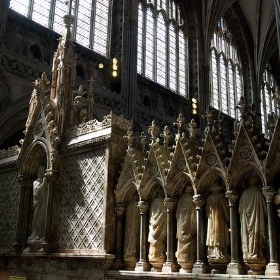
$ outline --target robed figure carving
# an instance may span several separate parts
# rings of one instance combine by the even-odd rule
[[[158,262],[158,261],[163,263],[165,259],[166,255],[166,248],[167,226],[166,222],[167,220],[166,208],[164,205],[164,192],[161,188],[158,192],[157,197],[153,201],[150,208],[149,232],[148,239],[149,244],[150,242],[149,251],[149,261],[154,262],[152,261]]]
[[[45,225],[46,221],[47,201],[47,181],[45,175],[45,171],[43,166],[40,166],[38,172],[38,177],[33,183],[33,207],[34,213],[32,223],[32,232],[28,239],[29,241],[38,240],[44,240],[45,238]]]
[[[243,260],[258,259],[264,259],[263,252],[265,247],[266,233],[266,220],[267,212],[265,200],[260,188],[261,183],[259,177],[255,176],[248,181],[249,185],[247,189],[245,189],[241,196],[239,204],[239,210],[241,222],[241,232]]]
[[[223,186],[216,182],[210,187],[211,194],[206,201],[206,214],[208,219],[206,244],[208,247],[208,259],[225,259],[228,257],[227,248],[229,244],[229,230],[228,226],[229,218],[229,211],[228,204],[223,191]]]
[[[195,260],[196,242],[196,210],[195,205],[193,202],[193,191],[192,186],[189,185],[184,192],[178,202],[176,214],[177,226],[177,239],[178,239],[176,256],[179,263],[183,271],[187,272],[191,272],[192,267]]]
[[[139,256],[140,239],[139,235],[140,231],[140,215],[138,205],[138,195],[134,197],[133,196],[133,201],[129,203],[127,208],[126,215],[126,227],[125,231],[124,248],[124,260],[126,264],[129,268],[134,268]]]

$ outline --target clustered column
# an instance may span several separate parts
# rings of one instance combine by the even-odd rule
[[[265,275],[270,276],[279,276],[279,265],[277,259],[277,250],[276,237],[275,226],[274,205],[274,197],[276,193],[276,191],[274,187],[270,186],[267,186],[262,188],[262,192],[266,199],[267,208],[268,220],[268,231],[269,243],[270,261],[267,266],[266,268]]]
[[[136,264],[135,271],[146,271],[150,269],[150,266],[147,260],[147,213],[149,206],[149,204],[143,201],[138,201],[138,205],[140,212],[140,249],[139,262]]]
[[[171,199],[169,198],[168,198],[164,200],[164,204],[167,210],[167,254],[166,252],[167,257],[162,269],[162,272],[171,272],[178,271],[178,267],[174,260],[175,253],[174,250],[174,237],[175,239],[174,230],[174,218],[175,220],[174,214],[174,210],[176,207],[177,203]]]
[[[115,209],[115,210],[117,214],[117,219],[116,240],[116,259],[114,265],[117,268],[122,268],[123,264],[123,246],[124,242],[123,238],[124,234],[124,213],[126,208],[125,208],[123,204],[118,204]]]
[[[231,262],[228,264],[227,269],[227,274],[233,274],[238,275],[243,273],[243,267],[240,263],[239,254],[239,244],[240,246],[239,237],[237,223],[237,207],[236,203],[238,199],[238,195],[235,191],[231,190],[226,192],[226,196],[229,202],[230,214],[230,231],[231,253]]]
[[[196,207],[196,213],[197,233],[197,259],[193,267],[193,268],[192,272],[198,274],[207,272],[207,266],[205,262],[205,236],[203,222],[203,207],[205,203],[205,201],[203,197],[199,194],[193,196],[193,202],[195,203]]]

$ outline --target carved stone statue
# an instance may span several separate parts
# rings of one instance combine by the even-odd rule
[[[242,193],[239,204],[239,210],[241,222],[241,232],[243,260],[258,259],[263,259],[263,251],[265,246],[266,234],[266,220],[267,212],[265,200],[260,188],[261,183],[259,177],[255,176],[249,180],[249,185],[247,189]]]
[[[164,192],[161,188],[158,192],[157,197],[153,201],[150,208],[149,232],[148,239],[149,244],[150,242],[149,251],[149,261],[152,262],[164,262],[166,255],[166,247],[167,227],[166,222],[167,218],[166,209],[164,205]]]
[[[38,177],[33,183],[33,205],[34,213],[32,223],[32,232],[28,239],[29,241],[38,240],[44,240],[45,236],[45,224],[46,220],[47,202],[47,182],[45,176],[45,171],[43,166],[40,166],[38,172]]]
[[[124,248],[124,260],[128,268],[134,268],[138,259],[139,255],[140,241],[139,235],[140,231],[140,217],[138,205],[138,194],[137,197],[133,197],[133,201],[129,203],[127,208],[126,215],[126,227],[125,231]]]
[[[206,212],[208,220],[207,231],[206,245],[208,246],[208,259],[224,259],[228,258],[227,247],[229,244],[229,233],[228,229],[229,215],[229,211],[227,201],[223,192],[223,186],[216,182],[210,187],[212,194],[207,198],[206,203]]]
[[[192,267],[195,260],[196,240],[196,212],[195,205],[193,202],[193,191],[192,186],[188,185],[186,189],[182,196],[178,202],[176,214],[177,224],[177,236],[178,242],[176,255],[178,262],[182,268],[186,272],[191,272]]]

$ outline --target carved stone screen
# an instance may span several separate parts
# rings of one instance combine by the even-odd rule
[[[0,218],[1,216],[0,223],[0,252],[6,249],[11,249],[16,234],[16,230],[18,215],[18,211],[20,196],[20,187],[17,182],[17,178],[18,174],[17,170],[11,170],[4,172],[0,173]]]
[[[103,224],[105,173],[105,149],[101,149],[82,154],[68,157],[63,160],[63,169],[61,176],[61,194],[59,200],[60,207],[59,211],[58,234],[58,244],[60,249],[78,249],[103,250]]]

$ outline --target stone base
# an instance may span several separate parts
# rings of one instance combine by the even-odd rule
[[[135,267],[135,271],[139,272],[144,271],[150,271],[151,266],[150,265],[148,262],[144,261],[141,261],[137,263]]]
[[[158,259],[160,260],[153,261],[149,261],[152,266],[151,271],[154,272],[162,272],[162,269],[164,261],[163,259]]]
[[[192,273],[192,269],[194,264],[194,260],[192,259],[187,260],[187,259],[185,260],[181,259],[179,260],[178,261],[178,262],[181,267],[181,270],[180,268],[179,273]]]
[[[43,250],[42,244],[45,244],[46,242],[42,240],[30,240],[27,242],[29,246],[29,249],[27,251],[31,253],[41,253],[45,252]]]
[[[124,262],[121,260],[115,260],[112,265],[112,269],[121,270],[119,269],[124,269],[125,265],[124,267]],[[135,269],[135,266],[134,267]]]
[[[278,263],[270,263],[266,266],[265,275],[268,276],[280,276],[279,268],[280,270],[280,268]]]
[[[247,274],[250,275],[264,275],[265,271],[264,270],[266,263],[267,262],[263,259],[244,259],[245,264],[249,267],[249,269]]]
[[[226,272],[226,268],[228,263],[228,259],[226,258],[209,258],[208,261],[211,267],[211,273],[214,274],[224,274]]]
[[[229,263],[227,266],[226,272],[227,274],[236,275],[240,275],[245,274],[245,270],[244,266],[239,263]]]
[[[163,272],[167,273],[174,272],[178,272],[179,269],[178,264],[177,264],[174,262],[166,262],[163,264],[162,271]]]
[[[195,262],[192,269],[192,273],[199,274],[203,273],[207,273],[208,271],[208,266],[204,263],[200,262],[196,262],[196,264]]]

